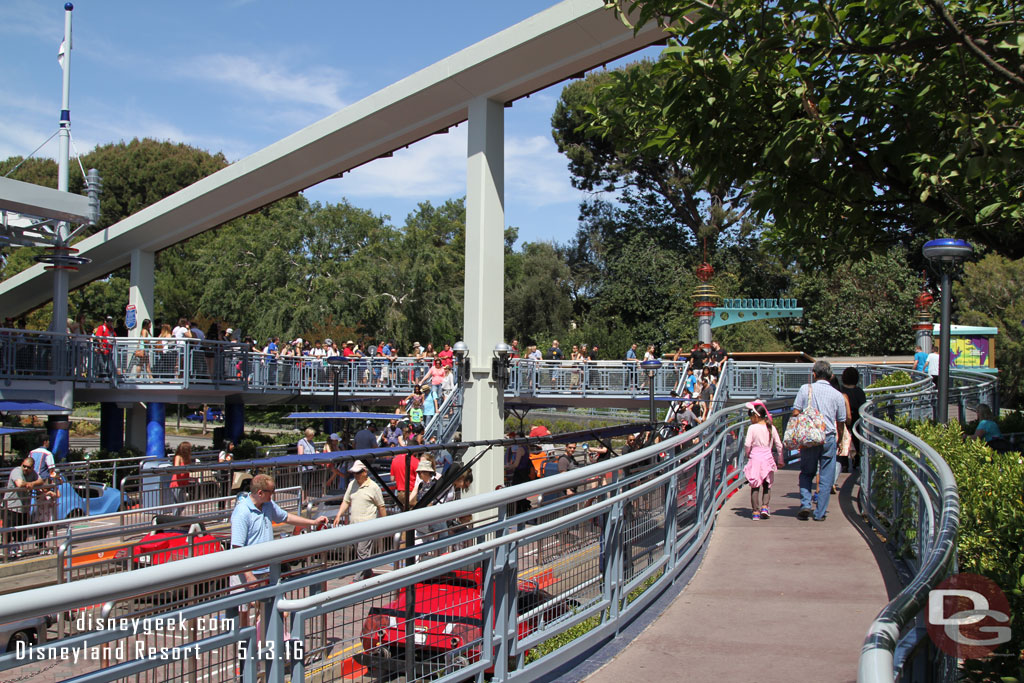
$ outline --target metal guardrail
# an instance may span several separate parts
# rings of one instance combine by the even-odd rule
[[[0,377],[11,379],[43,379],[51,381],[71,381],[86,386],[98,384],[119,388],[131,386],[170,386],[186,389],[194,387],[234,390],[332,395],[336,370],[340,387],[347,393],[400,396],[408,395],[417,383],[421,383],[431,362],[425,359],[369,357],[352,358],[336,368],[317,356],[280,356],[255,352],[243,344],[192,339],[85,336],[0,328]]]
[[[861,508],[869,520],[886,538],[890,552],[909,580],[897,596],[881,611],[872,624],[863,645],[858,670],[859,683],[888,683],[895,680],[957,680],[957,662],[934,646],[926,632],[925,614],[929,592],[956,570],[960,506],[956,481],[947,463],[933,448],[911,433],[881,419],[880,415],[931,419],[935,400],[934,389],[930,379],[905,387],[875,393],[861,409],[861,418],[854,430],[867,450],[861,459]],[[991,376],[968,372],[954,372],[950,401],[958,406],[962,422],[978,403],[997,400],[996,381]]]
[[[130,674],[151,675],[160,681],[233,678],[225,667],[244,651],[244,680],[253,680],[257,665],[272,647],[279,654],[301,642],[304,656],[268,660],[268,680],[283,680],[286,667],[295,681],[321,667],[320,680],[341,680],[340,665],[356,655],[372,666],[373,643],[364,642],[364,624],[373,609],[385,609],[397,599],[394,591],[406,595],[456,571],[473,586],[482,611],[475,638],[471,629],[446,634],[446,641],[460,634],[467,641],[451,657],[421,656],[404,675],[410,681],[445,672],[449,678],[481,677],[493,662],[496,680],[535,680],[561,663],[582,644],[548,652],[544,643],[581,624],[595,622],[591,637],[612,637],[624,619],[650,603],[653,585],[665,587],[695,554],[710,533],[716,508],[737,486],[744,415],[735,410],[718,412],[699,429],[635,453],[512,488],[355,525],[175,562],[173,568],[160,566],[48,588],[41,603],[32,590],[0,599],[0,623],[16,612],[58,613],[95,605],[119,604],[118,615],[131,616],[134,596],[148,595],[145,605],[135,604],[135,614],[147,614],[155,603],[169,605],[161,614],[176,616],[194,626],[175,644],[180,648],[198,646],[198,655],[185,662],[164,662],[150,658],[108,664],[88,662],[76,671],[81,680],[118,680]],[[440,538],[373,558],[327,568],[314,558],[366,538],[387,538],[412,526]],[[163,642],[155,635],[116,628],[97,629],[57,641],[60,646],[74,647]],[[229,573],[269,565],[268,583],[237,594],[218,588]],[[236,621],[229,632],[208,625],[254,601],[264,616],[258,627]],[[575,487],[578,492],[522,514],[510,515],[507,508],[519,500]],[[403,563],[414,555],[421,559],[411,569],[394,571],[344,587],[342,579],[371,568]],[[433,615],[451,625],[438,606],[418,602],[419,617],[398,620],[414,631]],[[0,668],[26,674],[46,663],[19,661],[12,655],[0,658]],[[494,520],[448,535],[448,522],[475,514]],[[282,565],[287,561],[317,568],[290,574]],[[194,595],[193,584],[202,586],[202,603],[181,596]],[[289,639],[285,639],[283,607],[289,607]],[[406,638],[411,652],[422,638]]]
[[[520,358],[512,361],[510,369],[510,381],[506,396],[545,396],[568,395],[583,397],[612,396],[627,396],[643,398],[648,394],[647,378],[639,363],[628,361],[540,361]],[[660,395],[666,395],[677,386],[688,365],[687,361],[664,361],[655,377],[655,392]]]
[[[160,615],[179,619],[190,627],[171,644],[154,633],[119,626],[96,628],[53,644],[65,647],[166,646],[176,653],[190,647],[188,660],[169,662],[146,656],[129,661],[88,662],[76,671],[81,681],[111,681],[138,674],[162,681],[233,678],[235,661],[243,663],[242,680],[255,681],[258,667],[266,666],[267,681],[302,680],[308,673],[326,681],[403,675],[405,680],[440,679],[537,680],[610,637],[678,576],[709,536],[718,506],[739,486],[745,418],[741,407],[716,411],[698,428],[628,455],[495,492],[372,521],[117,575],[10,595],[0,599],[0,622],[98,605],[117,605],[118,616]],[[903,504],[923,521],[915,537],[918,574],[880,616],[862,654],[862,680],[893,680],[893,656],[898,633],[909,627],[931,588],[945,576],[951,546],[946,541],[956,529],[955,487],[934,451],[870,413],[876,408],[925,415],[932,406],[929,379],[875,393],[856,430],[870,449],[907,466],[899,471],[920,478],[921,504]],[[437,535],[437,540],[329,568],[317,557],[365,538],[388,538],[412,526]],[[439,598],[417,600],[412,594],[431,595],[438,585],[470,590],[458,603],[472,616],[455,620]],[[267,577],[239,594],[222,587],[229,573],[267,566]],[[577,492],[517,516],[508,510],[517,500],[575,488]],[[0,668],[28,676],[49,663],[20,660],[10,654],[0,657]],[[807,379],[807,367],[773,377],[773,390],[793,391]],[[346,577],[383,566],[400,566],[416,555],[421,560],[412,566],[350,583]],[[477,513],[494,520],[445,535],[436,530]],[[870,468],[862,478],[866,504],[882,511]],[[262,619],[223,621],[251,602]],[[940,502],[923,502],[941,488]],[[303,568],[289,571],[284,563],[297,561]],[[876,523],[885,524],[887,516],[875,512]]]

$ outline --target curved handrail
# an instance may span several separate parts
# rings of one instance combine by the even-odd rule
[[[271,566],[271,584],[252,589],[247,595],[226,595],[180,611],[193,615],[228,608],[247,600],[265,600],[279,616],[282,606],[293,606],[300,639],[304,622],[359,600],[370,600],[415,578],[395,574],[359,582],[342,593],[309,599],[293,591],[313,587],[380,563],[447,548],[450,554],[418,565],[422,576],[461,566],[460,543],[495,543],[488,559],[481,558],[497,584],[516,591],[516,567],[501,560],[502,554],[531,538],[540,553],[542,539],[581,521],[607,515],[600,556],[610,558],[593,580],[604,593],[577,614],[532,635],[518,635],[513,625],[486,633],[484,646],[521,657],[512,671],[496,660],[496,680],[522,680],[548,672],[555,664],[615,633],[619,617],[643,608],[658,591],[651,591],[632,603],[625,595],[652,582],[659,590],[673,581],[710,535],[717,509],[727,495],[742,485],[743,408],[736,406],[713,413],[705,423],[680,435],[634,453],[512,487],[421,510],[232,551],[203,556],[117,575],[13,594],[0,600],[0,622],[164,591],[261,566]],[[928,591],[943,575],[955,553],[955,533],[958,520],[955,483],[942,458],[916,437],[885,422],[877,413],[881,400],[897,401],[892,408],[912,412],[933,401],[927,379],[873,395],[855,431],[883,455],[895,460],[909,452],[913,460],[910,467],[896,466],[908,477],[927,465],[914,484],[918,494],[933,498],[934,506],[920,506],[930,521],[922,525],[920,557],[924,559],[917,577],[880,614],[865,645],[860,667],[865,680],[892,680],[894,653],[900,633],[919,611]],[[333,566],[277,584],[283,561],[348,546],[364,538],[384,538],[411,527],[421,527],[485,511],[498,511],[483,524],[450,541],[441,538],[375,558]],[[648,565],[630,569],[627,579],[623,563],[629,508],[643,510],[659,499],[663,504],[663,544]],[[597,626],[541,662],[523,663],[522,654],[543,638],[552,638],[595,614],[601,616]],[[580,485],[580,492],[528,513],[512,515],[509,506],[520,499]],[[82,642],[108,642],[120,636],[114,632],[92,631],[60,642],[70,645]],[[499,620],[516,616],[500,604],[487,604]],[[0,671],[21,665],[8,656],[0,656]],[[685,484],[692,476],[697,483],[693,495],[683,496]],[[675,517],[685,504],[689,517],[684,527]],[[266,636],[280,646],[282,633],[271,629]],[[629,475],[630,468],[652,460],[648,469]],[[604,484],[595,489],[584,486],[597,479]],[[936,538],[926,538],[929,527],[937,531]],[[131,666],[156,668],[157,664],[139,663]],[[271,625],[281,622],[273,615]]]
[[[928,508],[929,528],[918,530],[919,567],[910,582],[881,611],[870,626],[863,645],[858,667],[858,681],[862,683],[888,683],[895,680],[902,667],[902,662],[895,661],[895,654],[902,634],[918,617],[927,604],[928,595],[955,567],[960,513],[959,494],[952,471],[941,455],[921,439],[907,431],[882,420],[874,414],[879,407],[876,401],[869,401],[861,408],[861,418],[855,430],[862,442],[894,464],[908,477]],[[987,396],[995,397],[997,384],[995,378],[968,371],[951,372],[957,384],[954,391],[962,410],[967,398],[982,400]],[[930,481],[926,481],[903,462],[898,455],[878,445],[871,435],[884,432],[890,434],[894,443],[902,442],[922,456],[917,463],[926,467]],[[916,402],[934,400],[934,390],[919,381],[892,396],[909,401],[903,404],[904,412]],[[862,464],[862,504],[872,521],[878,524],[869,484],[863,485],[869,468]],[[921,633],[912,631],[907,637],[915,640]],[[933,502],[938,505],[938,519],[936,524]]]

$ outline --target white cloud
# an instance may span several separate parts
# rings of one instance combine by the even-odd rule
[[[462,196],[466,191],[466,124],[453,129],[446,135],[436,135],[419,142],[408,149],[396,151],[393,157],[378,159],[348,173],[334,185],[342,195],[353,198],[369,198],[384,197],[416,199]],[[558,152],[552,140],[543,136],[507,136],[505,148],[505,197],[533,208],[563,203],[578,204],[580,194],[570,184],[565,159]]]
[[[560,154],[550,136],[542,136],[538,136],[511,138],[506,141],[505,160],[506,174],[506,197],[512,197],[532,207],[539,207],[565,203],[578,204],[581,194],[571,186],[565,157]]]
[[[212,54],[189,59],[179,71],[177,75],[214,84],[231,86],[237,90],[254,95],[267,100],[319,106],[334,112],[347,104],[340,94],[340,89],[348,80],[344,71],[322,66],[302,72],[293,72],[268,59],[262,60],[240,55]]]
[[[428,199],[442,197],[460,196],[465,194],[466,155],[467,141],[465,124],[450,130],[448,134],[432,136],[413,145],[409,148],[396,151],[393,157],[377,159],[346,174],[336,185],[344,196],[355,198],[366,197],[391,197],[413,199]]]
[[[28,0],[5,0],[0,6],[0,34],[15,34],[30,35],[40,39],[57,40],[54,44],[54,60],[56,63],[57,46],[63,36],[63,18],[59,4],[55,6],[51,3],[41,3]]]
[[[0,159],[6,159],[13,156],[27,156],[56,131],[56,127],[48,131],[41,121],[29,124],[21,121],[12,121],[8,119],[3,121],[0,127]],[[57,150],[57,144],[55,139],[47,143],[35,156],[56,158]]]

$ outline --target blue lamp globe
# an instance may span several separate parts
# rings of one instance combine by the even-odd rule
[[[950,238],[942,238],[929,241],[923,245],[922,254],[929,260],[941,263],[959,263],[973,256],[973,247],[965,240]]]

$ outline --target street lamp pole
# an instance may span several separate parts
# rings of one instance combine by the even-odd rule
[[[662,364],[660,360],[656,359],[641,361],[640,366],[646,373],[648,379],[649,397],[650,420],[653,430],[653,425],[656,421],[655,390],[654,384],[656,375]]]
[[[330,356],[325,359],[332,372],[333,378],[332,412],[338,412],[339,384],[339,378],[341,370],[341,366],[346,363],[346,359],[341,356]],[[331,427],[331,431],[335,431],[336,422],[336,418],[331,418],[330,423]]]
[[[964,240],[945,238],[928,241],[922,248],[923,255],[940,269],[941,305],[939,354],[939,373],[938,402],[936,408],[935,421],[944,424],[948,422],[950,332],[951,320],[951,296],[952,276],[954,269],[973,254],[973,247]]]

